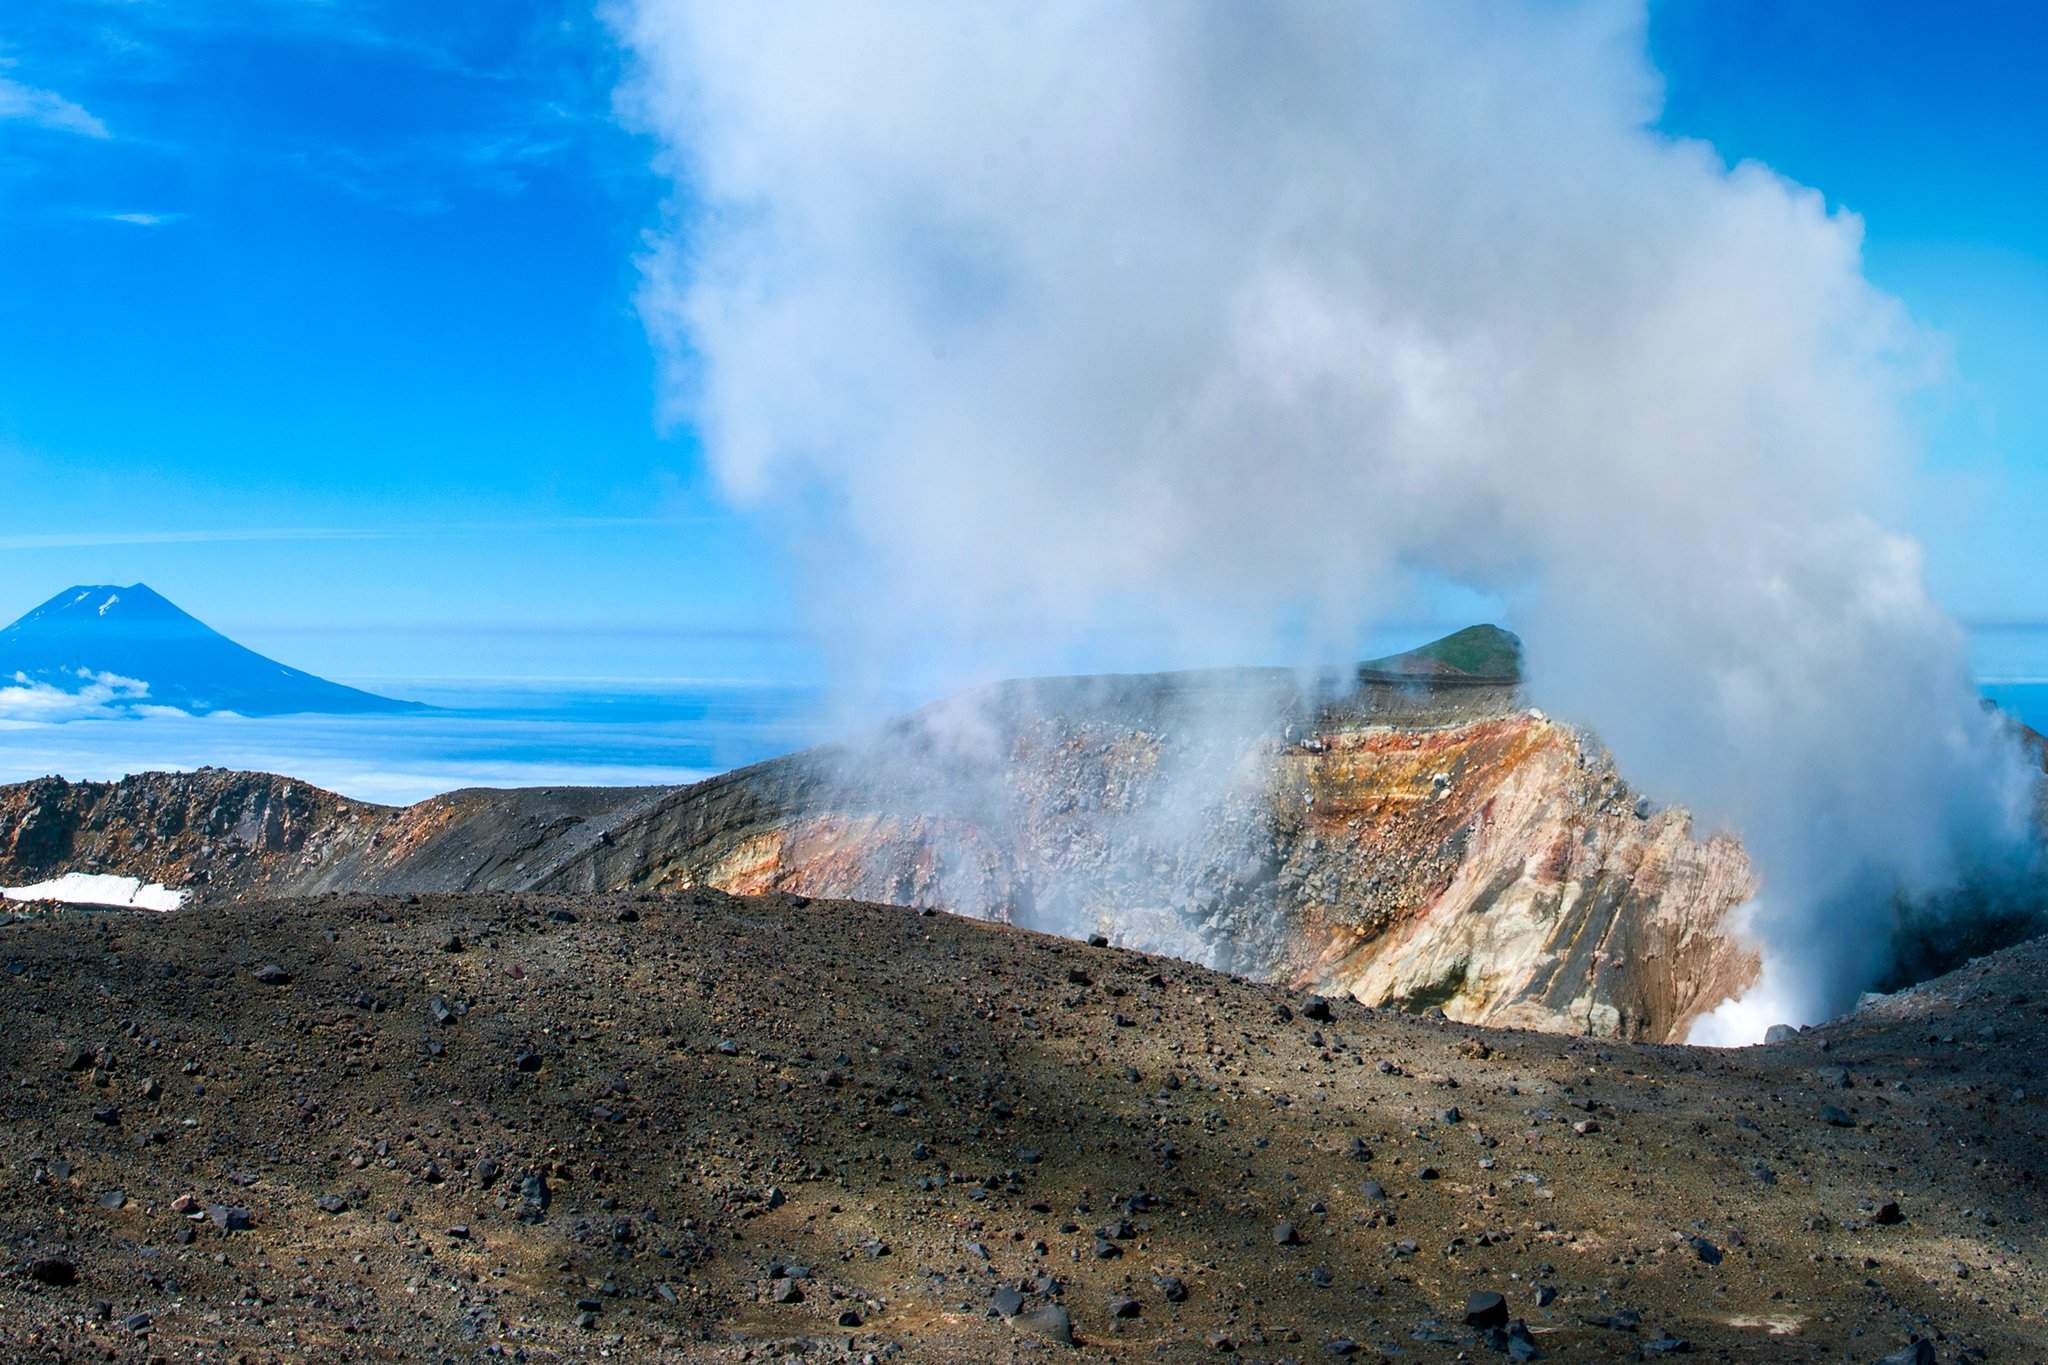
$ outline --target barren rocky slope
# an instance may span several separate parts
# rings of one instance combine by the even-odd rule
[[[1213,1359],[1640,1359],[1679,1353],[1730,1361],[2039,1360],[2048,1355],[2041,1149],[2048,951],[2031,943],[1783,1045],[1726,1053],[1496,1030],[1312,999],[1165,959],[900,907],[687,895],[350,897],[213,905],[166,914],[69,911],[0,926],[0,1179],[0,1338],[9,1360],[377,1361],[509,1358],[533,1361]]]
[[[36,881],[67,871],[111,871],[194,890],[204,900],[342,890],[781,890],[936,907],[1076,935],[1102,931],[1117,941],[1250,975],[1492,1022],[1663,1040],[1753,979],[1754,960],[1723,931],[1724,915],[1750,893],[1750,870],[1733,840],[1697,838],[1684,811],[1656,808],[1628,788],[1595,743],[1521,704],[1513,681],[1439,670],[1431,675],[1365,673],[1338,692],[1312,692],[1289,672],[1259,670],[1010,683],[924,709],[853,745],[807,751],[676,790],[462,791],[399,811],[344,800],[293,782],[244,774],[147,775],[109,786],[46,781],[0,790],[0,885]]]

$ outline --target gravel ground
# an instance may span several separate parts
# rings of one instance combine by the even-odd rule
[[[1727,1053],[1479,1029],[1303,997],[1165,959],[896,907],[693,893],[671,897],[333,897],[154,914],[66,912],[0,927],[0,1065],[0,1336],[6,1361],[875,1360],[1609,1360],[1680,1354],[1739,1361],[2045,1359],[2042,1039],[2048,1024],[2048,952],[2030,943],[1791,1042]]]

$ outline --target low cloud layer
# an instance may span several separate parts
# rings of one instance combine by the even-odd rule
[[[1074,633],[1137,617],[1254,656],[1279,648],[1278,621],[1305,664],[1340,655],[1427,577],[1506,599],[1544,703],[1596,727],[1640,785],[1743,833],[1766,880],[1749,925],[1766,949],[1766,978],[1747,1015],[1711,1020],[1706,1036],[1724,1042],[1835,1011],[1884,970],[1896,887],[1925,892],[2019,847],[2029,792],[2018,759],[1971,691],[1959,633],[1926,594],[1917,546],[1892,531],[1915,453],[1903,402],[1936,372],[1935,349],[1861,272],[1859,221],[1771,171],[1654,131],[1660,95],[1639,4],[710,4],[625,0],[613,20],[636,65],[621,107],[658,138],[677,187],[675,219],[650,258],[644,309],[667,362],[667,394],[730,491],[801,526],[826,614],[860,624],[878,669],[935,649],[970,655],[998,621]]]
[[[19,672],[0,680],[0,728],[92,718],[112,718],[147,706],[148,683],[112,673],[80,669],[75,671],[75,682],[63,687]]]

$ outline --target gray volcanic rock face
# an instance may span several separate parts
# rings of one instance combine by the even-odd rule
[[[1453,1017],[1566,1031],[1666,1038],[1753,979],[1754,959],[1725,932],[1724,916],[1751,893],[1752,875],[1733,840],[1695,840],[1684,812],[1644,807],[1585,737],[1517,705],[1511,689],[1367,686],[1331,705],[1300,696],[1286,678],[1221,676],[1011,685],[918,713],[868,744],[781,760],[675,793],[614,839],[588,848],[539,886],[554,890],[705,885],[929,905],[1075,936],[1091,934],[1255,977],[1449,1012]]]
[[[1695,840],[1683,812],[1650,810],[1585,737],[1521,706],[1511,680],[1438,669],[1432,677],[1380,666],[1337,688],[1267,669],[1010,683],[929,707],[858,743],[795,754],[680,789],[463,791],[399,811],[344,801],[280,779],[215,774],[145,776],[110,786],[43,783],[0,793],[0,885],[36,881],[66,871],[115,871],[220,898],[343,890],[770,890],[936,907],[1080,937],[1093,934],[1250,976],[1480,1021],[1663,1040],[1750,981],[1756,966],[1722,924],[1752,884],[1741,850],[1731,840]]]

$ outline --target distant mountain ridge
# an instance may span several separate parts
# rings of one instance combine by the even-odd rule
[[[426,710],[423,704],[392,699],[333,682],[267,658],[223,636],[142,583],[127,585],[76,585],[57,594],[0,632],[0,687],[39,685],[70,694],[97,687],[111,711],[157,705],[197,714],[228,712],[256,716],[304,713],[351,714]]]

